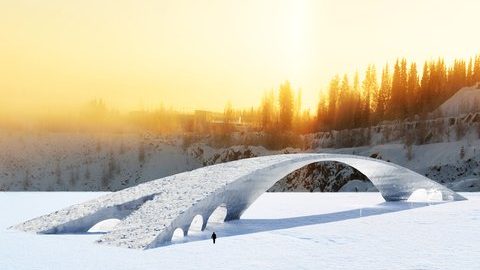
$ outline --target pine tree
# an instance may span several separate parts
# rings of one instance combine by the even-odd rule
[[[349,82],[348,77],[345,73],[341,83],[338,104],[338,113],[337,128],[342,129],[349,128],[353,128],[353,122],[352,105],[353,107],[351,88]]]
[[[465,61],[460,59],[455,59],[457,60],[454,60],[453,68],[451,69],[450,80],[450,90],[449,96],[453,95],[455,92],[467,84],[466,77],[466,66]]]
[[[418,112],[417,111],[418,106],[416,101],[417,99],[418,90],[419,86],[417,70],[416,66],[415,62],[411,63],[409,72],[408,76],[407,89],[407,98],[408,112],[411,116]]]
[[[400,112],[401,119],[402,119],[408,115],[408,110],[409,106],[408,101],[408,79],[407,62],[406,59],[402,59],[401,63],[400,76],[400,80],[399,84],[401,97]]]
[[[225,106],[223,116],[223,133],[226,134],[227,134],[233,131],[234,113],[235,113],[231,102],[227,102],[227,103]]]
[[[469,86],[473,85],[474,81],[473,72],[473,61],[471,57],[469,60],[466,76],[466,81],[468,86]]]
[[[337,113],[337,102],[339,90],[339,77],[337,74],[330,82],[328,93],[328,111],[327,120],[326,118],[327,123],[326,123],[332,130],[335,126]]]
[[[297,92],[297,93],[294,104],[294,108],[293,125],[295,131],[300,131],[301,129],[302,111],[302,92],[300,88]]]
[[[431,103],[430,88],[430,71],[429,66],[427,62],[425,62],[423,68],[422,77],[417,102],[419,107],[419,111],[424,112],[426,112],[429,107]]]
[[[262,100],[261,111],[261,126],[264,131],[268,130],[272,127],[275,116],[275,97],[274,92],[272,89],[271,91],[265,92]]]
[[[368,126],[371,124],[371,98],[373,94],[377,92],[377,90],[376,69],[374,65],[369,65],[366,72],[365,77],[363,81],[363,113],[363,125]]]
[[[328,127],[327,118],[326,120],[328,113],[328,97],[324,94],[326,93],[321,93],[320,95],[318,104],[317,109],[317,120],[316,118],[317,126],[317,130],[324,130]]]
[[[286,131],[291,130],[294,110],[294,94],[288,81],[280,86],[279,93],[279,121],[281,130]]]
[[[406,61],[402,60],[400,63],[398,59],[394,67],[394,71],[392,79],[392,94],[391,105],[393,117],[397,119],[402,119],[406,116],[407,112],[406,97],[406,89],[407,85],[406,80]]]
[[[473,83],[477,83],[480,82],[480,55],[479,55],[475,57],[475,60],[473,70]]]
[[[389,102],[390,95],[391,89],[391,81],[389,71],[389,67],[387,63],[382,71],[381,84],[381,85],[378,92],[376,103],[376,109],[375,109],[377,121],[381,121],[384,120],[387,114],[387,108],[386,106]]]
[[[356,71],[354,77],[352,89],[352,93],[353,113],[353,126],[358,128],[361,124],[362,116],[362,105],[361,107],[362,102],[360,94],[360,86],[359,75],[358,71]]]

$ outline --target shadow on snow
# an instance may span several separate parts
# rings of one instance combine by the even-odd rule
[[[443,203],[444,202],[434,203],[406,202],[385,202],[372,207],[361,208],[338,212],[315,215],[275,219],[243,219],[231,221],[223,223],[212,224],[208,224],[205,231],[190,234],[181,239],[172,242],[165,245],[185,243],[210,239],[211,232],[215,231],[219,239],[227,237],[270,231],[327,223],[336,222],[352,219],[391,213]]]

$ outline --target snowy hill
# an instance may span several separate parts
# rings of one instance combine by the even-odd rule
[[[186,155],[181,146],[181,141],[174,138],[168,138],[153,136],[142,136],[131,134],[104,134],[46,133],[33,134],[29,133],[9,133],[0,135],[0,190],[31,190],[35,191],[66,190],[72,191],[79,190],[95,191],[104,190],[117,190],[143,182],[201,167],[202,163],[193,157]]]
[[[339,148],[325,147],[337,141],[342,132],[333,132],[331,136],[324,134],[313,134],[305,136],[306,141],[310,140],[310,149],[301,149],[289,148],[276,151],[268,150],[261,146],[235,146],[223,148],[214,148],[202,142],[185,145],[180,137],[164,137],[148,135],[141,136],[132,134],[104,134],[40,133],[36,134],[16,132],[0,134],[0,190],[65,191],[113,191],[180,172],[218,163],[244,158],[284,153],[313,152],[323,152],[353,154],[388,160],[427,176],[457,191],[480,191],[480,142],[476,123],[470,123],[459,138],[457,127],[453,125],[439,129],[435,136],[418,129],[408,129],[409,132],[417,132],[416,137],[420,135],[437,138],[426,144],[407,146],[402,140],[402,130],[388,127],[374,128],[370,130],[371,145]],[[269,190],[272,191],[372,191],[371,183],[355,169],[334,163],[317,163],[305,167],[283,178]],[[435,128],[428,131],[437,132]]]
[[[476,112],[480,110],[480,82],[477,85],[469,87],[465,87],[456,92],[455,94],[441,105],[436,109],[441,112],[443,116],[450,117],[454,117],[471,112]]]
[[[217,149],[202,143],[192,145],[185,149],[180,138],[166,138],[151,136],[121,135],[109,136],[95,136],[84,134],[39,134],[35,135],[18,133],[10,136],[3,136],[0,142],[0,146],[3,150],[0,154],[0,190],[25,190],[42,191],[59,190],[78,191],[119,190],[136,184],[204,166],[245,158],[284,153],[299,153],[300,149],[289,148],[278,151],[271,151],[259,146],[239,146]],[[299,171],[307,181],[300,181],[296,178],[283,188],[282,184],[288,178],[292,178],[293,174],[288,176],[278,184],[270,191],[336,191],[353,178],[368,181],[364,176],[355,178],[359,174],[350,175],[353,170],[343,165],[320,164],[311,166]],[[335,176],[344,176],[336,181]],[[320,170],[324,175],[319,175]]]

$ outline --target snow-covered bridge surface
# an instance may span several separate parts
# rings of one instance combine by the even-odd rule
[[[238,219],[245,210],[263,193],[281,178],[293,171],[311,163],[323,161],[335,161],[344,163],[357,169],[371,180],[386,201],[406,200],[415,191],[420,189],[441,194],[443,200],[464,200],[465,198],[443,186],[425,177],[405,168],[388,162],[359,156],[332,154],[286,154],[245,159],[206,167],[158,179],[116,192],[39,217],[14,226],[15,229],[40,233],[77,233],[86,232],[94,225],[102,220],[114,218],[122,220],[113,230],[102,237],[99,242],[111,245],[142,249],[154,248],[169,242],[175,229],[180,228],[186,233],[195,215],[202,215],[205,225],[209,217],[219,205],[225,205],[227,209],[226,221]]]

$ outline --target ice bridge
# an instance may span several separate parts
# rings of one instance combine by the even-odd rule
[[[370,179],[386,201],[396,201],[407,200],[413,192],[420,189],[441,194],[443,200],[464,200],[465,198],[449,189],[425,177],[410,170],[392,163],[370,158],[350,155],[330,154],[284,154],[251,158],[209,166],[155,180],[116,192],[39,217],[14,226],[14,229],[45,234],[78,233],[86,232],[100,221],[113,218],[121,220],[111,231],[103,235],[98,242],[104,244],[140,249],[154,248],[169,243],[177,227],[187,232],[194,218],[199,215],[203,218],[202,231],[205,227],[209,216],[222,204],[227,210],[226,221],[240,218],[243,212],[263,193],[284,176],[308,164],[324,161],[336,161],[354,167]]]

